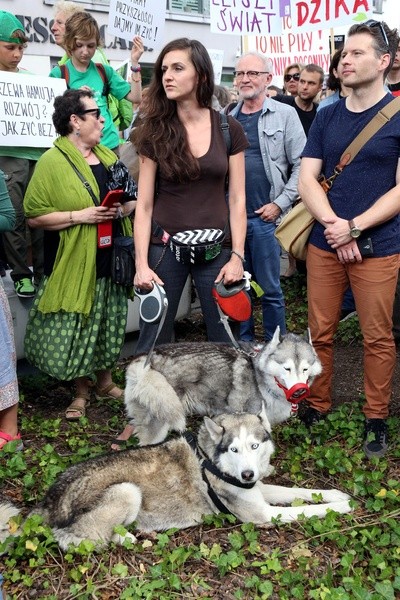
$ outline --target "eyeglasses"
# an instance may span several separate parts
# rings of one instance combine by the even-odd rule
[[[100,116],[101,116],[101,112],[99,108],[94,108],[92,109],[87,109],[80,112],[78,116],[82,115],[87,114],[93,113],[96,119],[99,120]]]
[[[269,74],[269,72],[265,71],[254,71],[250,70],[252,71],[234,71],[234,77],[237,79],[241,79],[245,76],[246,76],[251,80],[258,78],[261,74]]]
[[[289,82],[292,78],[295,81],[299,81],[300,79],[300,73],[295,73],[293,74],[287,74],[284,76],[284,80],[285,82]]]
[[[381,21],[377,21],[371,19],[361,24],[371,28],[378,27],[381,33],[383,39],[388,49],[390,48],[389,41],[386,33]]]

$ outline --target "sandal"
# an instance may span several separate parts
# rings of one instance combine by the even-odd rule
[[[21,451],[23,448],[23,444],[21,440],[21,436],[18,432],[16,436],[12,436],[6,433],[7,432],[0,431],[0,451],[7,444],[14,441],[20,441],[20,444],[17,445],[15,449],[17,451]]]
[[[102,388],[98,386],[95,386],[95,396],[97,400],[105,399],[118,400],[124,401],[124,392],[115,383],[111,382],[110,384]],[[115,389],[123,392],[120,396],[116,396],[110,393],[110,392]]]
[[[78,421],[82,417],[86,417],[86,409],[90,404],[90,394],[85,394],[83,393],[78,395],[74,398],[72,403],[68,406],[65,412],[65,417],[67,421]],[[85,402],[82,404],[82,400]]]

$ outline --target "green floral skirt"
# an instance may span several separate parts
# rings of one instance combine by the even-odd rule
[[[97,278],[93,306],[88,317],[75,313],[60,312],[44,314],[38,311],[37,307],[40,299],[45,290],[48,278],[45,277],[40,286],[33,306],[30,313],[25,338],[25,353],[28,360],[42,371],[60,380],[68,381],[80,377],[93,375],[96,371],[112,368],[118,359],[124,342],[127,317],[127,297],[125,288],[112,283],[109,278]]]

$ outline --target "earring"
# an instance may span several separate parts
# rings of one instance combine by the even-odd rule
[[[75,132],[76,136],[80,136],[80,131],[78,130]]]

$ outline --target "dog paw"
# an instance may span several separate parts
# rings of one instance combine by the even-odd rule
[[[349,495],[336,489],[330,489],[332,490],[327,490],[322,493],[324,502],[342,502],[350,500],[351,498]]]
[[[349,501],[347,500],[342,500],[344,501],[333,502],[331,506],[328,508],[330,508],[336,512],[341,513],[339,514],[344,514],[352,512],[353,508],[350,505]]]
[[[113,535],[112,540],[115,544],[122,545],[123,545],[126,540],[130,540],[131,543],[134,544],[137,542],[137,538],[132,534],[130,532],[126,532],[124,535],[116,534]]]

